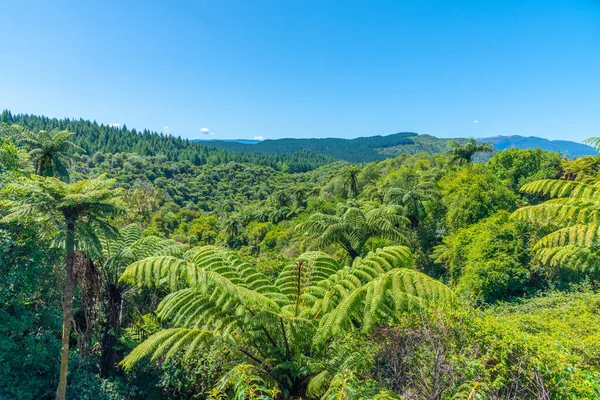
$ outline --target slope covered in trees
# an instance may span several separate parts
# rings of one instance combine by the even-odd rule
[[[552,140],[536,137],[525,137],[517,135],[510,136],[498,136],[478,139],[484,142],[491,142],[499,150],[503,150],[511,148],[528,149],[533,149],[538,148],[549,151],[561,152],[564,156],[568,154],[571,157],[577,157],[595,155],[596,153],[594,148],[586,144],[565,140]]]
[[[248,153],[234,153],[212,148],[177,137],[170,135],[161,134],[147,130],[139,131],[122,127],[114,127],[84,120],[57,119],[30,115],[14,115],[9,111],[3,111],[0,115],[0,123],[21,125],[33,131],[58,129],[74,132],[73,142],[84,149],[87,154],[91,156],[97,153],[133,153],[144,156],[152,156],[161,155],[170,161],[188,162],[197,166],[207,164],[216,165],[233,161],[250,163],[269,166],[274,169],[292,172],[304,172],[325,164],[333,160],[319,153],[308,151],[300,151],[287,154],[281,153],[258,154]]]
[[[370,162],[384,159],[406,153],[413,154],[420,152],[439,153],[447,150],[448,139],[440,139],[427,135],[419,135],[409,132],[404,132],[383,136],[360,137],[355,139],[324,138],[304,139],[286,139],[266,140],[251,144],[234,141],[220,141],[216,140],[206,141],[197,140],[197,142],[204,144],[208,147],[219,148],[238,152],[292,154],[304,150],[316,151],[336,159],[356,163]]]
[[[150,133],[138,134],[84,122],[13,116],[28,126],[0,128],[0,399],[32,399],[144,400],[149,398],[198,399],[583,399],[600,397],[600,333],[598,249],[600,159],[596,156],[568,159],[549,151],[509,149],[478,158],[488,147],[474,141],[453,142],[438,153],[420,152],[359,164],[325,158],[303,171],[267,163],[272,155],[228,152]],[[196,164],[176,150],[206,156],[206,162]],[[67,131],[79,127],[82,134]]]

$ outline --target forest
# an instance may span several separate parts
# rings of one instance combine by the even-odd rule
[[[446,146],[352,163],[319,148],[279,153],[217,149],[169,135],[111,127],[87,121],[60,120],[5,112],[0,117],[0,399],[81,399],[88,400],[216,399],[600,399],[600,156],[569,157],[540,149],[496,149],[473,139],[447,142]],[[600,138],[589,138],[586,143],[599,150]]]

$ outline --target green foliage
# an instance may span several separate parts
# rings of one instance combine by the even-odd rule
[[[442,203],[447,210],[446,219],[447,226],[453,230],[472,224],[500,210],[515,210],[517,203],[517,196],[496,176],[480,165],[473,166],[469,165],[461,168],[444,176],[440,181],[442,197]]]
[[[207,164],[216,165],[231,162],[245,162],[268,166],[277,170],[284,170],[291,173],[309,171],[334,160],[319,153],[307,151],[291,152],[295,154],[275,154],[267,152],[261,154],[247,153],[234,153],[214,148],[179,137],[161,134],[147,130],[142,131],[130,130],[125,126],[121,127],[113,127],[85,120],[55,119],[30,115],[14,115],[7,111],[0,113],[0,121],[10,125],[17,124],[31,131],[64,131],[75,132],[73,142],[91,155],[98,153],[135,153],[141,156],[155,156],[162,154],[168,161],[186,162],[197,166]]]
[[[264,368],[269,379],[274,379],[284,394],[293,394],[302,389],[311,373],[310,359],[318,353],[317,343],[325,344],[330,338],[361,325],[365,331],[381,320],[392,320],[403,310],[435,304],[452,304],[454,297],[448,288],[428,277],[408,268],[412,260],[409,251],[401,246],[382,249],[357,260],[352,267],[342,267],[333,259],[322,253],[305,253],[294,263],[284,268],[277,280],[273,284],[263,274],[228,251],[210,246],[189,250],[182,258],[170,257],[153,257],[134,263],[127,268],[121,279],[141,285],[156,285],[169,287],[172,292],[161,303],[158,309],[158,317],[174,326],[153,335],[128,355],[123,363],[127,369],[149,355],[154,360],[171,357],[183,351],[188,358],[201,349],[216,342],[236,350],[242,360]]]
[[[0,398],[26,400],[33,397],[40,398],[50,395],[54,390],[58,373],[57,359],[60,351],[60,342],[54,332],[60,327],[59,297],[56,291],[53,269],[58,257],[52,250],[48,250],[48,244],[36,240],[35,226],[22,223],[0,224]]]
[[[457,292],[476,304],[493,302],[521,295],[535,289],[534,273],[528,249],[528,227],[524,224],[511,221],[510,216],[507,212],[501,212],[469,227],[460,229],[443,239],[443,244],[436,249],[437,262],[444,265]]]
[[[519,398],[530,399],[564,399],[597,398],[600,394],[600,374],[595,361],[590,362],[598,350],[598,294],[584,292],[568,294],[555,293],[549,296],[529,300],[516,305],[501,304],[483,313],[472,310],[457,310],[450,312],[422,312],[408,315],[394,327],[384,327],[373,332],[372,338],[380,347],[372,374],[373,378],[382,386],[408,399],[430,398],[475,399]]]
[[[14,137],[17,143],[26,147],[29,151],[29,156],[34,160],[35,166],[36,174],[47,177],[56,176],[68,180],[68,173],[67,168],[69,160],[69,154],[76,151],[82,151],[82,149],[70,140],[74,133],[67,130],[52,129],[51,131],[41,130],[37,132],[33,132],[22,126],[18,125],[12,125],[11,128],[16,133]]]
[[[17,173],[20,171],[27,170],[28,159],[29,157],[25,151],[17,147],[9,138],[9,132],[7,128],[0,125],[0,175],[6,172]]]
[[[598,394],[597,295],[592,292],[557,294],[512,304],[500,303],[552,288],[571,288],[575,281],[595,283],[600,276],[598,157],[561,160],[557,154],[536,150],[505,150],[481,164],[486,146],[463,139],[445,154],[418,153],[447,150],[447,140],[404,134],[354,140],[265,141],[255,145],[194,143],[178,138],[81,121],[48,119],[4,112],[0,120],[83,147],[88,154],[65,152],[59,158],[73,185],[50,178],[25,178],[32,170],[30,156],[4,133],[0,137],[0,304],[0,398],[52,397],[58,377],[61,297],[66,275],[64,247],[69,242],[85,265],[73,281],[73,318],[77,327],[65,341],[71,344],[69,398],[131,400],[159,398],[397,399],[596,398]],[[446,281],[463,297],[485,311],[462,307],[451,290],[422,271]],[[334,158],[377,162],[356,166],[342,161],[329,163]],[[512,220],[509,213],[528,201],[531,205],[516,212]],[[67,230],[67,221],[77,221],[74,230]],[[418,154],[386,158],[402,152]]]
[[[517,218],[525,220],[541,228],[544,233],[548,231],[552,232],[541,238],[535,245],[534,249],[540,261],[550,268],[552,273],[561,275],[566,270],[584,272],[578,277],[587,276],[595,279],[599,278],[598,263],[598,238],[600,238],[600,187],[582,182],[559,180],[540,180],[523,186],[521,190],[526,193],[553,198],[538,205],[522,207],[513,214]]]
[[[336,244],[344,249],[352,262],[355,258],[362,254],[367,243],[371,238],[381,238],[398,241],[402,241],[404,237],[402,229],[408,222],[395,207],[379,207],[365,211],[350,204],[346,207],[341,207],[338,211],[338,215],[331,215],[319,213],[312,214],[307,221],[299,225],[296,229],[307,237],[309,244],[321,249]]]
[[[106,219],[116,214],[120,209],[116,202],[121,190],[114,189],[115,181],[108,179],[104,176],[89,180],[85,180],[69,184],[50,177],[43,177],[31,176],[31,178],[22,178],[6,186],[6,192],[9,199],[4,202],[8,214],[4,216],[3,221],[15,221],[30,217],[42,223],[40,231],[42,237],[50,237],[58,227],[60,232],[65,232],[68,221],[73,221],[78,225],[76,229],[80,245],[95,254],[100,254],[101,246],[96,230],[103,230],[112,231],[111,227],[107,224]],[[58,238],[64,240],[64,236]]]
[[[490,170],[501,180],[510,182],[511,190],[519,190],[524,184],[532,182],[536,180],[557,178],[560,167],[560,154],[546,151],[537,148],[524,150],[513,148],[505,150],[494,155],[489,161],[487,165]]]
[[[451,163],[460,164],[458,165],[472,162],[473,157],[476,153],[483,152],[493,152],[492,148],[489,144],[485,143],[479,143],[474,139],[470,139],[463,145],[456,141],[451,141],[449,144],[451,148],[449,152],[450,160]]]
[[[386,158],[403,152],[405,146],[411,147],[411,151],[420,141],[413,139],[418,137],[416,133],[405,132],[384,136],[363,137],[349,140],[336,138],[308,139],[289,139],[267,140],[254,144],[247,144],[234,142],[216,141],[207,142],[206,146],[220,148],[230,151],[254,154],[270,153],[289,154],[304,154],[308,155],[318,153],[328,156],[329,161],[340,160],[356,163],[369,162]],[[444,145],[446,140],[440,140]]]

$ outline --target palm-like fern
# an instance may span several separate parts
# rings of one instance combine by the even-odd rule
[[[350,166],[344,169],[342,173],[342,177],[344,181],[344,185],[350,195],[351,194],[355,198],[358,194],[359,190],[358,177],[361,171],[359,167],[355,166]]]
[[[408,308],[454,303],[454,295],[445,285],[412,269],[412,257],[408,249],[402,246],[387,247],[368,254],[365,258],[357,258],[353,266],[342,266],[322,252],[306,252],[293,263],[284,268],[278,278],[273,282],[249,264],[242,261],[232,252],[212,246],[190,249],[181,257],[162,256],[148,258],[128,266],[121,280],[141,285],[158,285],[170,289],[171,293],[164,298],[158,309],[158,317],[171,323],[173,327],[153,335],[125,358],[124,364],[128,369],[147,355],[158,361],[184,351],[189,357],[203,347],[218,342],[236,349],[245,362],[251,362],[263,377],[277,386],[286,395],[303,395],[310,381],[321,372],[314,360],[328,340],[338,334],[357,329],[366,330],[382,321],[392,321]]]
[[[528,221],[553,232],[541,238],[534,246],[538,259],[543,263],[551,267],[568,267],[592,273],[597,273],[600,259],[600,254],[598,245],[600,237],[600,184],[593,185],[578,181],[556,180],[541,180],[524,185],[521,190],[526,193],[550,197],[551,199],[541,204],[521,208],[515,212],[514,216]]]
[[[489,144],[485,143],[479,143],[474,139],[470,139],[463,145],[455,141],[448,142],[451,148],[452,149],[448,152],[450,157],[450,163],[453,164],[453,163],[462,164],[471,162],[474,155],[479,152],[493,152],[493,148]]]
[[[15,138],[16,143],[25,147],[29,150],[29,154],[35,162],[36,174],[42,176],[56,176],[68,178],[68,173],[67,168],[69,155],[73,152],[79,151],[83,152],[84,150],[69,140],[75,133],[65,130],[55,129],[49,132],[41,130],[36,133],[20,125],[12,125],[12,130],[16,131]]]
[[[391,188],[385,191],[384,202],[388,204],[395,204],[402,205],[406,216],[411,222],[413,228],[418,226],[420,221],[426,214],[424,203],[436,200],[442,197],[436,188],[436,184],[433,180],[417,181],[414,180]]]
[[[403,229],[410,222],[400,214],[400,210],[395,207],[376,207],[366,211],[352,204],[348,207],[341,208],[339,215],[331,215],[319,213],[315,213],[305,222],[299,225],[297,229],[306,235],[310,244],[321,249],[336,243],[345,250],[350,258],[350,263],[363,252],[364,247],[368,240],[375,237],[403,242],[405,240]]]

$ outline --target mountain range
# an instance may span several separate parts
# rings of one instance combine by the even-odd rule
[[[564,140],[550,140],[533,136],[527,137],[516,135],[510,136],[499,136],[477,139],[483,142],[490,142],[499,150],[503,150],[509,148],[518,148],[523,149],[540,148],[544,150],[559,152],[570,157],[578,157],[590,155],[596,155],[597,151],[592,147],[582,143]]]
[[[279,139],[258,141],[244,140],[194,140],[208,147],[243,153],[262,153],[293,154],[301,150],[308,150],[320,153],[338,159],[354,162],[368,162],[396,156],[403,153],[413,154],[424,151],[431,153],[443,152],[449,150],[448,142],[452,140],[463,143],[468,139],[462,138],[448,139],[408,132],[402,132],[385,136],[360,137],[355,139],[327,138],[301,139]],[[577,157],[597,154],[594,148],[585,144],[563,140],[552,140],[536,137],[525,137],[517,135],[511,136],[499,136],[477,139],[478,141],[491,143],[498,151],[510,148],[530,149],[535,148],[557,152],[570,157]]]

